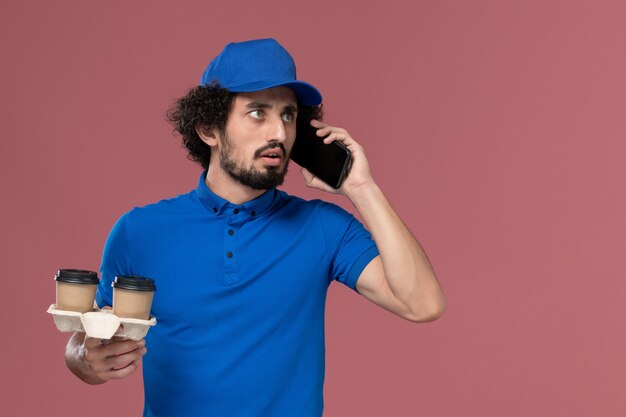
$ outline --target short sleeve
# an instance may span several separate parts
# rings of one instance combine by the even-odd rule
[[[128,222],[129,212],[120,217],[110,232],[105,244],[102,257],[102,261],[100,269],[101,277],[96,296],[96,301],[99,307],[112,306],[112,289],[111,285],[116,276],[121,275],[131,274],[130,267],[130,258],[128,239]]]
[[[356,283],[361,273],[373,258],[379,255],[378,249],[368,230],[351,214],[340,207],[330,203],[322,203],[320,214],[320,219],[326,243],[326,249],[331,260],[331,264],[329,280],[336,280],[356,291]]]

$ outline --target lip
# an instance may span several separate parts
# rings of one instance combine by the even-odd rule
[[[264,162],[265,164],[273,166],[280,166],[283,160],[283,158],[282,157],[272,158],[262,156],[260,157]]]
[[[274,148],[265,151],[261,153],[260,157],[263,157],[268,156],[271,154],[276,154],[278,158],[276,158],[277,160],[282,159],[284,155],[283,154],[282,150],[279,148]]]

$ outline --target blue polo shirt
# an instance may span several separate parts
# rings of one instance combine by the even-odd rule
[[[237,206],[212,193],[205,183],[206,172],[202,173],[196,190],[127,212],[117,221],[106,242],[101,267],[102,276],[96,299],[100,307],[112,304],[112,281],[116,275],[129,274],[154,278],[157,288],[151,310],[158,322],[146,336],[148,353],[143,359],[145,401],[144,416],[173,417],[252,417],[320,417],[323,410],[323,386],[325,366],[324,317],[327,289],[334,279],[355,290],[356,281],[364,268],[379,253],[370,234],[359,221],[340,207],[320,200],[306,201],[275,188],[253,200]]]

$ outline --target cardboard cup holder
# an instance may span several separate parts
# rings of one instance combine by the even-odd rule
[[[156,318],[152,316],[149,320],[145,320],[129,318],[121,318],[113,314],[111,310],[103,310],[95,309],[90,312],[82,313],[71,311],[58,310],[53,303],[46,312],[52,315],[57,329],[62,332],[84,332],[90,337],[105,339],[111,339],[114,335],[127,338],[133,340],[139,340],[145,337],[150,327],[156,325]],[[123,331],[116,335],[115,333],[121,324],[123,327]]]

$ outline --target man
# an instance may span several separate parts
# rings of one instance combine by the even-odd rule
[[[321,123],[321,93],[312,85],[296,80],[295,65],[289,53],[272,38],[229,44],[205,71],[200,85],[178,100],[167,116],[181,135],[190,158],[204,166],[197,188],[189,193],[127,212],[118,220],[106,242],[101,270],[102,277],[96,300],[100,308],[112,305],[111,282],[116,275],[139,275],[154,278],[157,286],[152,312],[159,322],[141,342],[115,339],[107,343],[76,333],[69,341],[66,354],[68,368],[87,383],[96,384],[130,375],[143,357],[145,397],[144,416],[322,416],[323,407],[324,351],[324,311],[327,288],[336,279],[380,306],[414,323],[438,319],[445,307],[444,296],[425,253],[391,207],[373,179],[362,147],[343,129]],[[353,167],[341,187],[336,191],[303,169],[302,174],[307,186],[346,196],[361,214],[371,233],[347,211],[320,200],[306,201],[276,189],[284,180],[296,134],[306,122],[314,126],[326,144],[339,140],[352,151]]]

